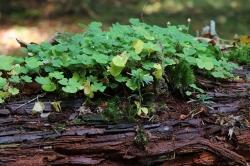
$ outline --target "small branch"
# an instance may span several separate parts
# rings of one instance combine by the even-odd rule
[[[15,108],[14,112],[15,111],[24,106],[34,101],[40,99],[38,98],[43,97],[47,94],[44,93],[44,94],[37,95],[36,97],[21,105],[16,108]]]
[[[62,34],[60,32],[56,32],[55,34],[51,36],[47,41],[46,39],[47,42],[53,45],[57,44],[56,38],[60,35]],[[16,40],[21,47],[26,48],[27,48],[28,45],[32,44],[36,44],[38,43],[30,42],[32,43],[27,43],[24,41],[20,39],[16,38]]]
[[[21,47],[27,48],[28,44],[22,40],[21,40],[17,38],[16,39],[16,40]]]

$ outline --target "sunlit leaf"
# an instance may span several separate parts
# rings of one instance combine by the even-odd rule
[[[141,107],[141,111],[144,115],[148,115],[148,111],[149,112],[147,107]]]
[[[143,49],[144,43],[142,40],[136,40],[133,44],[133,48],[134,48],[136,53],[139,54],[141,53]]]
[[[94,94],[89,81],[86,81],[84,85],[84,94],[89,97],[92,98],[94,97]]]
[[[155,71],[153,72],[153,76],[154,75],[156,79],[161,79],[163,74],[163,70],[161,65],[159,64],[154,64]]]
[[[112,60],[112,62],[115,66],[120,67],[125,67],[126,64],[128,59],[128,56],[126,52],[123,52],[122,54],[115,56]]]
[[[127,54],[125,53],[127,52],[124,52],[120,55],[115,56],[112,60],[111,65],[109,69],[110,72],[112,76],[116,77],[117,76],[121,73],[125,66],[127,62],[128,58]]]

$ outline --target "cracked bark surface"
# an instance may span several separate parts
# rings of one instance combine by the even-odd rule
[[[145,124],[142,125],[148,138],[148,144],[143,148],[138,147],[135,142],[137,124],[129,124],[125,123],[117,124],[102,124],[97,121],[90,124],[79,125],[67,124],[62,131],[55,127],[57,121],[70,121],[70,116],[76,112],[73,111],[82,105],[81,100],[67,101],[62,102],[62,112],[55,114],[53,121],[32,115],[31,111],[35,102],[28,103],[24,107],[18,107],[27,101],[7,103],[4,107],[0,108],[0,165],[8,165],[13,166],[26,165],[30,166],[35,165],[140,165],[162,165],[166,166],[171,165],[177,166],[186,165],[247,165],[250,161],[250,134],[249,130],[250,114],[250,81],[234,82],[214,82],[200,79],[200,84],[208,90],[207,94],[212,98],[213,103],[209,103],[207,110],[200,113],[196,116],[183,119],[175,119],[167,118],[158,122]],[[243,76],[249,74],[249,70],[236,71]],[[49,101],[45,101],[46,112],[51,112],[49,105]],[[229,132],[233,127],[233,133],[229,136]],[[175,107],[173,104],[170,108]]]

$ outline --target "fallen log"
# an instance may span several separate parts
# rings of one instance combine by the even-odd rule
[[[82,101],[62,101],[62,111],[55,113],[51,107],[50,102],[44,98],[40,98],[45,104],[45,110],[52,115],[45,119],[31,113],[34,106],[34,102],[21,101],[22,102],[10,102],[0,109],[0,165],[9,165],[14,166],[25,165],[29,166],[38,165],[126,165],[172,165],[176,166],[187,165],[248,165],[250,161],[250,127],[249,123],[250,119],[250,109],[249,91],[250,83],[242,82],[215,83],[203,80],[203,86],[208,85],[210,91],[206,94],[211,97],[211,102],[202,108],[196,108],[198,113],[194,113],[194,116],[184,115],[180,118],[182,114],[189,111],[186,101],[168,102],[168,110],[163,111],[159,116],[159,121],[152,123],[122,123],[112,124],[102,123],[95,114],[87,115],[94,118],[90,121],[86,121],[82,124],[73,124],[75,110],[82,106]],[[176,107],[176,103],[185,105],[181,109],[188,108],[181,113]],[[239,71],[243,76],[246,71]],[[168,115],[172,113],[178,113],[174,116]]]
[[[246,165],[247,162],[245,158],[233,151],[235,149],[228,149],[224,147],[226,145],[217,142],[213,142],[206,138],[205,126],[199,127],[197,126],[202,126],[201,121],[198,119],[195,126],[193,122],[185,121],[178,121],[180,122],[167,121],[161,124],[147,125],[143,126],[147,135],[149,140],[147,145],[142,149],[137,145],[136,145],[134,140],[136,135],[136,126],[128,126],[127,130],[121,129],[115,129],[117,126],[106,126],[106,128],[84,127],[72,127],[61,133],[56,133],[55,131],[39,132],[33,132],[21,134],[9,133],[5,136],[1,133],[0,164],[19,165],[26,161],[26,163],[41,165],[78,165],[95,165],[105,163],[111,163],[114,161],[118,164],[122,165],[124,163],[136,163],[140,165],[152,165],[170,160],[176,161],[179,156],[191,154],[198,154],[205,152],[211,155],[208,163],[214,163],[218,160],[230,162],[241,165]],[[243,135],[241,135],[240,144],[245,144]],[[199,163],[200,156],[191,160]],[[183,123],[188,124],[185,128],[179,126]],[[248,137],[247,131],[243,134]]]

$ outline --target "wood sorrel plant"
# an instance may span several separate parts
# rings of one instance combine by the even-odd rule
[[[129,91],[140,91],[147,86],[164,78],[177,89],[187,89],[191,87],[195,84],[195,74],[197,70],[201,70],[206,71],[207,75],[217,78],[228,78],[233,77],[232,72],[235,65],[229,62],[220,53],[217,48],[210,46],[206,43],[202,43],[198,41],[192,36],[187,33],[185,26],[175,26],[161,27],[154,25],[149,25],[141,22],[137,19],[131,19],[129,25],[114,24],[106,31],[102,31],[102,24],[98,22],[91,23],[84,32],[75,34],[63,34],[56,39],[57,44],[53,45],[45,42],[40,44],[30,44],[27,48],[28,55],[24,58],[7,56],[0,56],[1,65],[0,68],[0,102],[4,102],[6,98],[18,94],[20,90],[20,84],[36,82],[41,85],[42,90],[48,92],[56,92],[60,91],[73,94],[79,92],[83,92],[88,98],[93,98],[96,92],[103,92],[107,89],[115,89],[119,87],[123,87]]]

